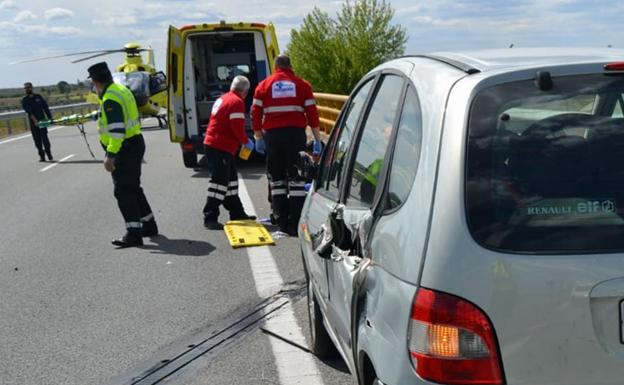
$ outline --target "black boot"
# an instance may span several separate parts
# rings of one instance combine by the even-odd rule
[[[153,237],[158,235],[158,228],[156,223],[154,219],[151,220],[143,223],[142,228],[142,237]]]
[[[223,225],[220,223],[215,219],[210,219],[205,217],[204,220],[204,227],[210,230],[223,230]]]
[[[111,242],[114,245],[119,247],[117,248],[121,248],[134,247],[143,246],[143,242],[142,238],[138,235],[129,233],[126,233],[122,238],[116,239]]]

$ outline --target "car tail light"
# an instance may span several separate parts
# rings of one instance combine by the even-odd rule
[[[195,148],[193,143],[191,142],[183,142],[182,141],[181,146],[184,151],[195,151]]]
[[[498,385],[503,384],[503,376],[498,351],[498,345],[493,327],[484,312],[475,305],[458,297],[424,288],[420,288],[414,298],[408,336],[408,348],[417,374],[425,380],[447,384],[461,384]]]
[[[614,63],[609,63],[604,65],[604,69],[608,71],[620,71],[624,70],[624,62],[612,62]]]

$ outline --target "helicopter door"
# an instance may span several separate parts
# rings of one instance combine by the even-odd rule
[[[186,136],[185,125],[185,119],[183,76],[184,45],[180,30],[172,26],[169,27],[167,61],[168,83],[168,118],[171,140],[174,142],[183,142]]]

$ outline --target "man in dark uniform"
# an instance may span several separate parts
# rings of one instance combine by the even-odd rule
[[[52,161],[53,159],[50,142],[48,136],[48,131],[46,127],[39,127],[38,121],[46,119],[52,119],[52,115],[50,111],[47,103],[43,97],[39,94],[33,93],[33,88],[32,83],[28,82],[24,83],[25,95],[21,100],[22,107],[27,114],[29,118],[31,133],[40,158],[40,162],[44,162],[46,153],[49,160]]]
[[[145,150],[145,144],[141,131],[138,108],[133,95],[129,89],[122,85],[113,82],[112,75],[105,62],[100,62],[88,68],[89,76],[92,80],[102,102],[98,124],[99,137],[106,154],[104,165],[105,169],[112,174],[114,185],[114,194],[117,200],[119,208],[126,222],[126,234],[121,238],[112,241],[113,245],[123,248],[143,245],[142,237],[158,235],[158,231],[154,216],[140,184],[141,166]]]

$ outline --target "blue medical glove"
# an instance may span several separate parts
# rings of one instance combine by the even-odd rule
[[[318,156],[321,154],[322,148],[322,144],[320,140],[315,140],[313,146],[313,156]]]
[[[244,144],[244,148],[245,146],[249,151],[253,151],[254,147],[254,142],[252,140],[248,140],[246,144]]]
[[[263,138],[259,139],[256,139],[255,146],[256,152],[257,152],[261,154],[265,154],[266,150],[266,147],[265,142]]]

